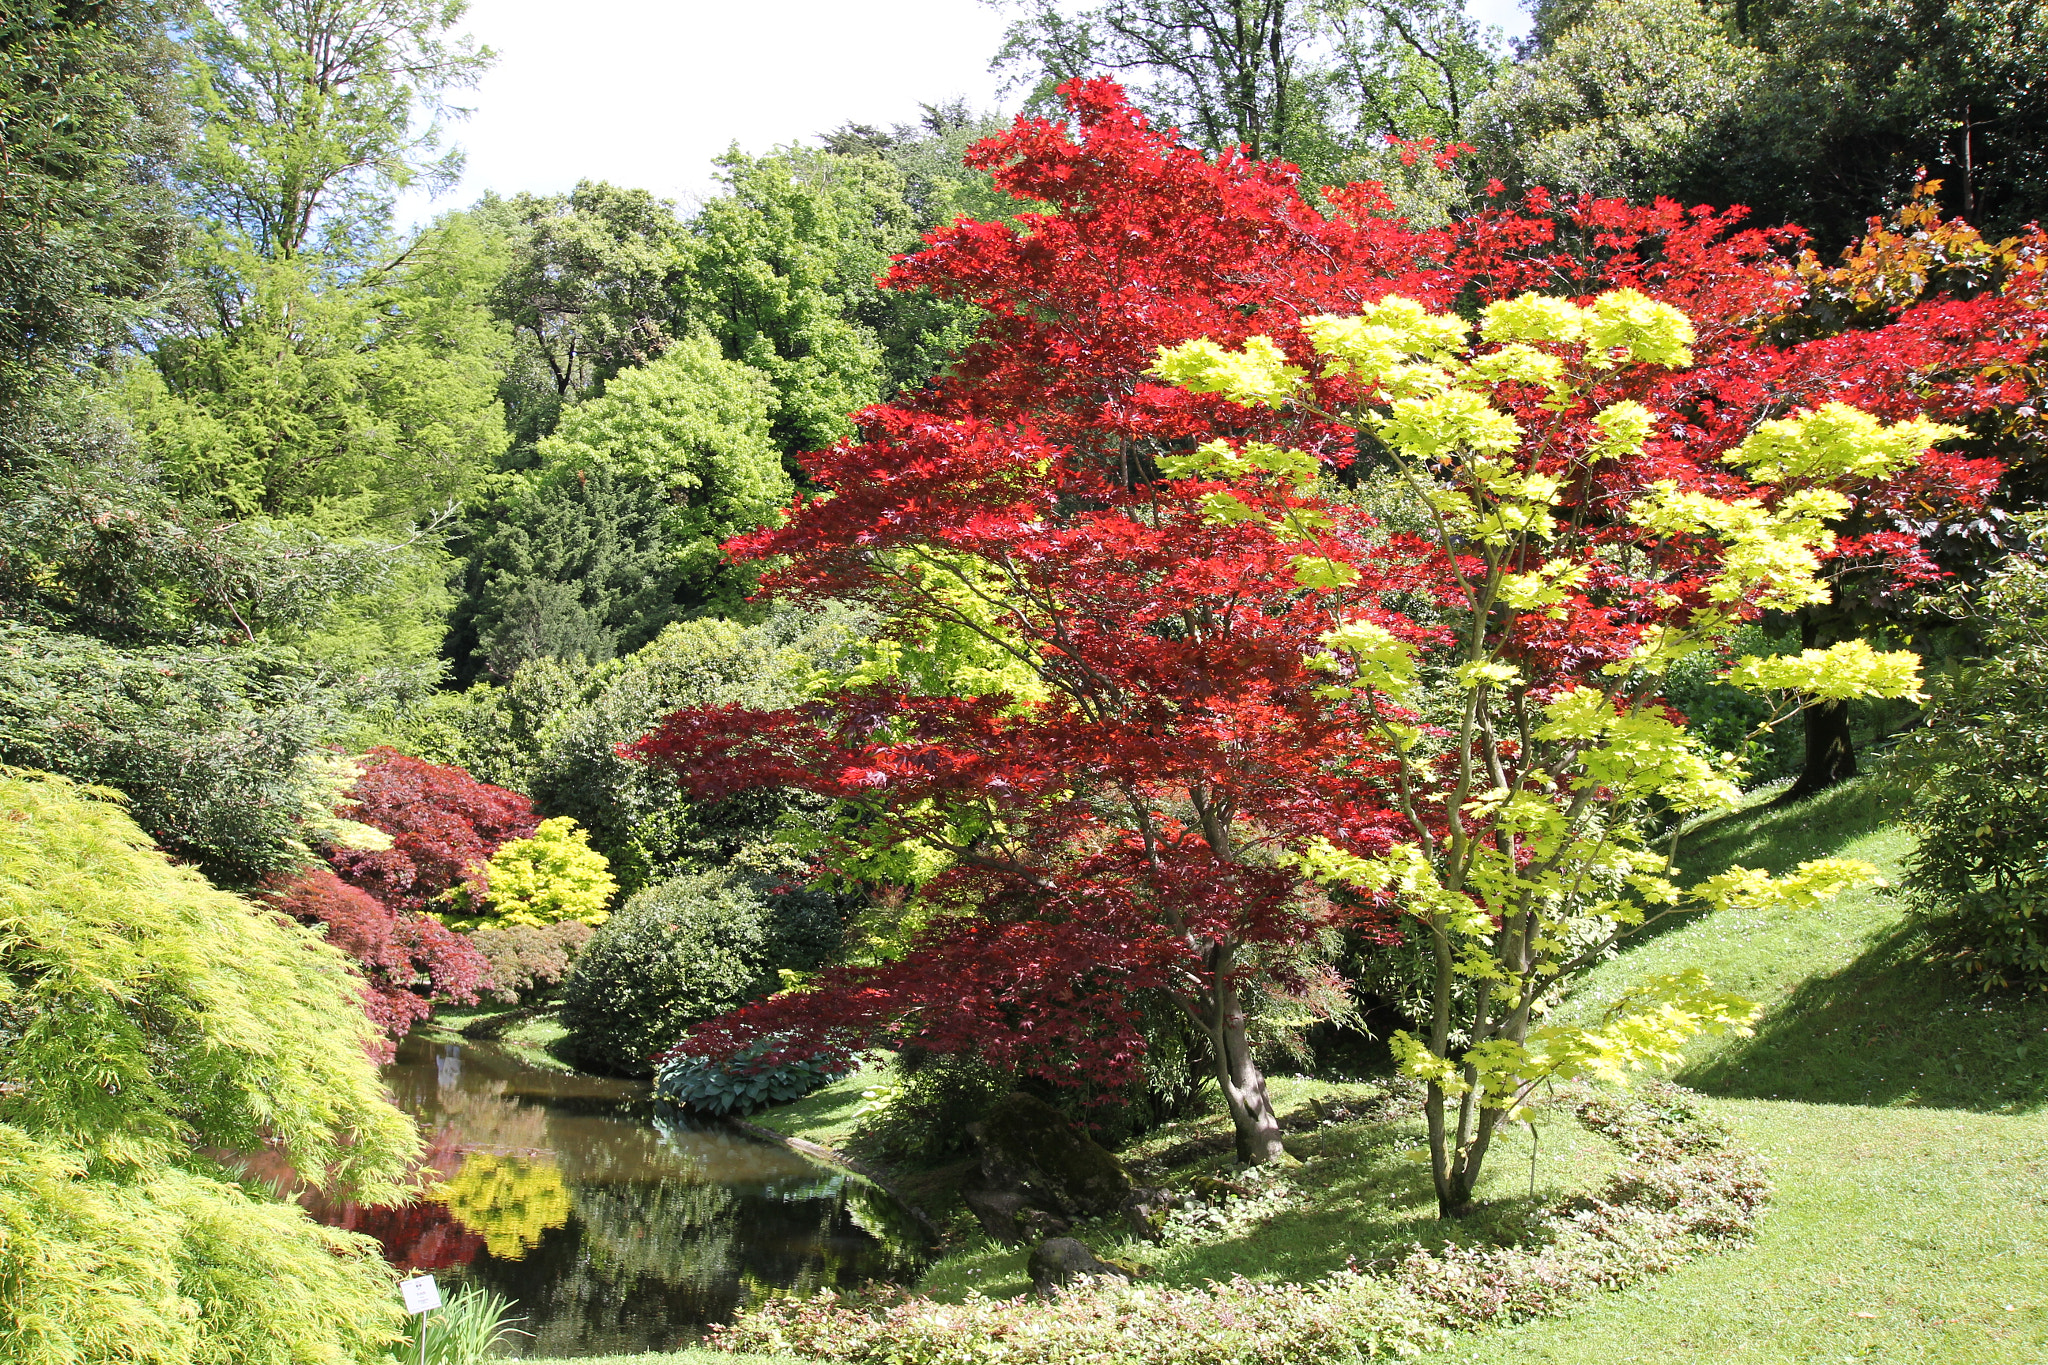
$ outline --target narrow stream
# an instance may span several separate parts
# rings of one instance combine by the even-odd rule
[[[434,1196],[401,1210],[311,1203],[321,1220],[376,1236],[395,1266],[434,1273],[446,1287],[476,1284],[511,1298],[523,1320],[522,1354],[537,1358],[673,1349],[770,1290],[809,1292],[902,1275],[916,1265],[916,1247],[901,1237],[902,1211],[863,1180],[653,1101],[642,1084],[543,1070],[489,1043],[433,1043],[417,1036],[406,1039],[384,1074],[398,1102],[417,1117],[430,1146],[426,1158],[443,1183]]]

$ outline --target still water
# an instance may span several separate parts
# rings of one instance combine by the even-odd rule
[[[541,1070],[488,1043],[433,1043],[416,1036],[406,1039],[384,1074],[398,1102],[419,1119],[440,1184],[433,1196],[401,1210],[312,1204],[317,1217],[377,1237],[394,1265],[434,1273],[446,1287],[473,1283],[509,1297],[523,1318],[522,1353],[536,1358],[671,1349],[772,1290],[814,1291],[907,1274],[917,1259],[899,1208],[868,1182],[651,1100],[643,1084]]]

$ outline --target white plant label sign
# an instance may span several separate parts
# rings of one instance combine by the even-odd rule
[[[412,1314],[420,1314],[442,1307],[442,1298],[435,1280],[430,1274],[401,1280],[399,1286],[406,1310]]]

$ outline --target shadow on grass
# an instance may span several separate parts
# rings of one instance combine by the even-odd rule
[[[1410,1159],[1421,1139],[1420,1124],[1410,1121],[1325,1131],[1289,1145],[1303,1147],[1313,1159],[1300,1180],[1303,1202],[1268,1218],[1246,1234],[1167,1252],[1161,1280],[1188,1287],[1237,1275],[1272,1282],[1309,1282],[1336,1271],[1352,1256],[1362,1263],[1404,1255],[1412,1248],[1503,1246],[1528,1242],[1538,1231],[1538,1222],[1563,1197],[1589,1189],[1618,1162],[1613,1144],[1584,1130],[1565,1113],[1544,1115],[1542,1158],[1533,1196],[1528,1181],[1527,1148],[1516,1131],[1495,1152],[1480,1190],[1481,1204],[1473,1213],[1455,1220],[1438,1220],[1428,1166]]]
[[[1680,838],[1676,860],[1681,882],[1689,885],[1739,865],[1776,875],[1791,872],[1800,862],[1842,855],[1844,846],[1896,823],[1902,816],[1896,802],[1872,779],[1851,781],[1787,806],[1774,805],[1768,791],[1752,795],[1753,804],[1709,819]],[[1703,911],[1664,917],[1622,940],[1624,952],[1704,919],[1711,912]]]
[[[2011,1113],[2034,1111],[2048,1102],[2048,999],[1976,996],[1951,970],[1928,959],[1927,940],[1909,921],[1873,938],[1865,951],[1842,969],[1802,981],[1769,1011],[1751,1038],[1736,1042],[1678,1076],[1681,1083],[1718,1096],[1874,1106],[1903,1105]]]
[[[1756,803],[1710,820],[1680,840],[1678,861],[1689,883],[1739,865],[1777,874],[1792,872],[1801,861],[1841,855],[1846,845],[1897,824],[1904,816],[1898,798],[1877,779],[1867,777],[1846,782],[1794,803],[1777,806],[1767,794],[1758,794]]]

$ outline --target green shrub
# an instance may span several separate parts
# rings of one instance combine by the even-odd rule
[[[578,957],[594,935],[596,929],[582,921],[571,919],[542,927],[517,925],[500,928],[481,928],[470,934],[471,943],[486,958],[490,973],[488,993],[499,1002],[509,1006],[532,1005],[544,999],[568,978]]]
[[[776,1039],[760,1039],[721,1063],[689,1056],[670,1057],[656,1071],[656,1090],[662,1097],[691,1110],[714,1115],[742,1115],[760,1108],[797,1100],[846,1074],[848,1068],[819,1057],[794,1058],[771,1065],[760,1065],[760,1058],[774,1046]]]
[[[564,989],[560,1020],[568,1031],[567,1050],[583,1066],[616,1074],[650,1075],[654,1055],[675,1043],[692,1024],[731,1010],[771,985],[769,908],[759,895],[717,873],[690,873],[637,893],[595,934]]]
[[[1016,1075],[991,1066],[975,1056],[935,1054],[913,1047],[898,1052],[890,1064],[895,1080],[866,1090],[856,1129],[856,1141],[891,1161],[933,1165],[973,1146],[966,1126],[979,1120],[995,1102],[1016,1088]]]
[[[852,640],[856,617],[783,612],[756,626],[715,619],[672,625],[643,650],[592,669],[577,700],[549,722],[526,789],[545,815],[573,817],[584,826],[626,891],[633,891],[677,872],[724,865],[775,839],[776,826],[790,811],[823,803],[778,792],[749,793],[714,804],[690,802],[668,778],[617,753],[678,708],[730,704],[769,709],[797,704],[814,671],[830,664]]]
[[[1932,932],[1954,961],[1987,989],[2032,986],[2048,981],[2048,567],[2022,560],[1985,587],[1981,607],[1987,658],[1973,666],[1930,677],[1926,726],[1902,745],[1898,759],[1914,791],[1911,819],[1920,841],[1909,860],[1905,887]]]
[[[116,787],[130,799],[132,815],[155,841],[216,879],[246,886],[306,860],[299,824],[319,792],[317,744],[332,721],[334,698],[290,657],[256,645],[234,650],[172,647],[124,650],[84,637],[0,622],[0,762],[61,773],[79,781]]]
[[[1753,739],[1749,736],[1771,711],[1764,699],[1720,680],[1728,665],[1720,651],[1708,651],[1679,660],[1670,667],[1664,686],[1665,699],[1686,717],[1691,730],[1713,751],[1733,753],[1745,770],[1746,784],[1766,783],[1797,772],[1803,756],[1803,730],[1795,720]],[[1799,652],[1797,633],[1775,636],[1756,625],[1748,625],[1731,635],[1728,648],[1731,655],[1764,657]]]
[[[413,1122],[389,1104],[365,1052],[373,1039],[348,960],[313,932],[207,884],[193,869],[172,865],[120,807],[60,778],[0,769],[0,1359],[32,1365],[210,1361],[343,1364],[372,1356],[401,1326],[389,1270],[370,1240],[317,1226],[296,1205],[257,1198],[200,1153],[273,1151],[298,1171],[323,1172],[336,1193],[392,1203],[419,1144]]]
[[[492,853],[480,877],[464,883],[457,891],[459,911],[440,918],[457,929],[520,926],[539,928],[574,919],[593,926],[605,922],[617,884],[603,855],[590,848],[588,835],[572,818],[556,817],[542,821],[531,838],[507,840]]]

